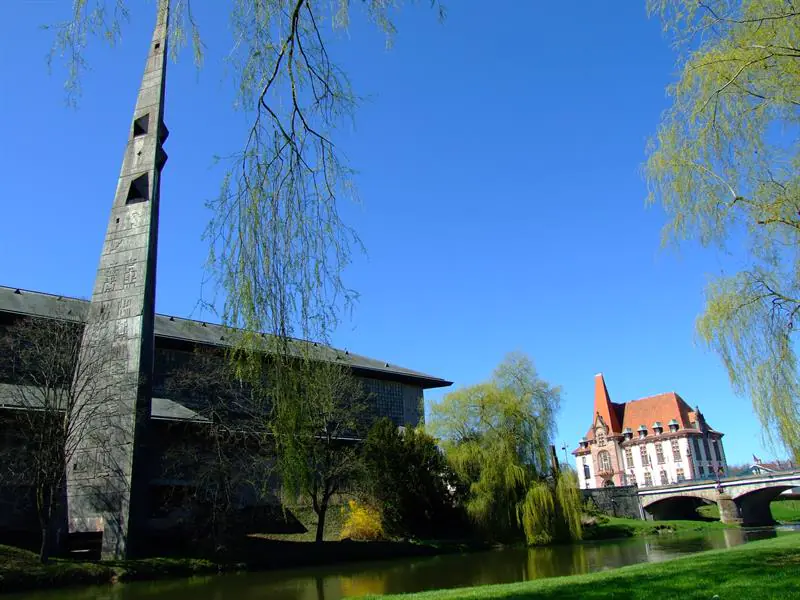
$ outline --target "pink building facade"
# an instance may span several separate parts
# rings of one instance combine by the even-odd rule
[[[727,475],[727,464],[722,440],[723,434],[709,426],[699,408],[692,409],[676,392],[664,393],[624,403],[612,403],[602,373],[595,377],[594,404],[592,422],[586,434],[572,453],[575,457],[579,482],[582,489],[610,486],[636,485],[646,487],[672,484],[687,480],[715,478]]]

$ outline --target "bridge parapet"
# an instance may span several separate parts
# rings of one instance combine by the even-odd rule
[[[723,522],[736,522],[741,519],[746,524],[763,524],[772,521],[769,504],[772,500],[785,490],[800,486],[800,470],[779,473],[722,479],[719,483],[715,480],[692,480],[667,486],[640,488],[638,493],[643,508],[651,514],[663,515],[678,510],[683,513],[695,510],[700,503],[717,503],[720,507],[720,512]],[[730,502],[734,503],[737,510],[732,509]]]

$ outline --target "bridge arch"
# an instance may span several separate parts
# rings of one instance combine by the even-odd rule
[[[769,525],[775,523],[774,519],[772,515],[770,505],[772,501],[778,498],[780,494],[795,486],[788,484],[777,484],[757,489],[747,490],[743,490],[736,495],[731,495],[738,509],[740,518],[742,519],[742,525],[747,526]]]
[[[697,508],[701,506],[715,503],[716,502],[701,490],[696,493],[685,493],[659,498],[647,503],[643,502],[642,506],[646,513],[655,520],[673,520],[677,519],[692,520],[698,518]]]

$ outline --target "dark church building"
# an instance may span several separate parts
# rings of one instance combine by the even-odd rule
[[[21,317],[73,321],[80,352],[75,352],[75,368],[62,369],[60,380],[77,392],[68,404],[85,416],[71,437],[77,447],[62,454],[75,457],[65,468],[63,480],[49,489],[63,487],[63,513],[56,519],[64,525],[56,535],[59,540],[98,539],[101,557],[121,559],[142,555],[143,541],[164,516],[157,511],[164,489],[190,485],[197,475],[174,476],[159,471],[160,457],[179,441],[202,432],[204,418],[190,394],[173,395],[166,381],[195,350],[225,347],[226,329],[212,324],[155,314],[158,239],[169,239],[169,231],[159,231],[160,183],[168,158],[164,146],[170,134],[164,120],[170,0],[158,0],[154,30],[126,141],[117,185],[110,202],[109,218],[90,301],[0,287],[0,321],[7,324]],[[423,416],[423,389],[447,386],[449,382],[380,361],[333,349],[315,347],[314,360],[344,364],[362,381],[374,404],[373,414],[387,416],[399,425],[417,425]],[[21,388],[7,357],[0,357],[0,370],[7,372],[0,388],[1,444],[25,450],[14,424],[29,415],[46,414],[31,404],[15,405],[14,396]],[[0,532],[27,526],[31,512],[23,514],[0,505]],[[0,501],[17,499],[22,490],[10,494],[8,485],[0,487]],[[12,488],[31,488],[18,474]],[[99,370],[91,380],[84,375],[96,363]],[[43,423],[49,426],[67,419],[50,418]],[[108,200],[99,199],[103,210],[108,210]],[[37,426],[31,430],[38,434],[49,429]],[[105,152],[99,139],[95,147]],[[32,391],[43,389],[38,383]]]
[[[231,338],[230,331],[216,324],[156,314],[152,392],[149,413],[148,438],[155,441],[134,467],[145,472],[146,492],[140,501],[149,505],[142,511],[131,503],[130,512],[145,512],[147,519],[146,529],[157,532],[167,519],[162,500],[176,484],[191,485],[191,481],[174,481],[175,477],[165,475],[160,466],[177,432],[190,431],[192,427],[202,428],[207,418],[202,409],[202,402],[169,384],[174,373],[185,367],[200,350],[224,360],[220,352]],[[346,365],[358,379],[367,393],[374,416],[387,417],[399,426],[413,427],[424,421],[423,396],[425,389],[449,386],[451,382],[382,361],[327,347],[320,347],[323,359]],[[81,324],[87,321],[90,303],[84,300],[0,286],[0,333],[22,319],[69,319]],[[34,507],[29,503],[21,503],[11,490],[6,489],[0,496],[0,538],[12,539],[37,532],[38,524]],[[8,357],[0,357],[0,428],[12,427],[13,416],[20,411],[19,381],[14,381],[14,369],[9,368]],[[13,450],[24,453],[24,447]]]

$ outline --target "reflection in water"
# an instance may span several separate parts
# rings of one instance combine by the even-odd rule
[[[336,600],[373,594],[406,593],[426,590],[514,582],[539,578],[600,571],[635,563],[660,561],[677,556],[711,549],[732,547],[754,540],[778,535],[773,527],[755,530],[722,529],[691,536],[664,535],[657,537],[535,548],[513,548],[476,553],[447,555],[438,557],[400,560],[277,572],[237,574],[163,582],[140,583],[8,596],[8,600],[260,600]]]

